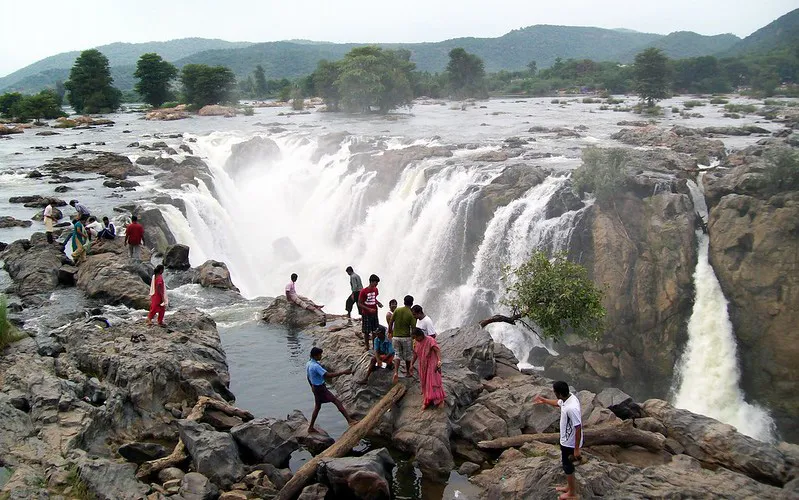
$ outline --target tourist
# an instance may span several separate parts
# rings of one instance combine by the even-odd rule
[[[129,255],[130,259],[136,262],[141,262],[141,253],[140,248],[144,243],[144,229],[142,225],[138,223],[138,219],[136,215],[132,215],[131,223],[125,228],[125,237],[124,241],[127,246],[128,244]]]
[[[95,237],[97,237],[103,229],[103,225],[92,216],[90,216],[87,221],[85,225],[87,230],[87,234],[90,241]]]
[[[52,203],[48,203],[43,212],[43,222],[45,226],[46,235],[48,243],[50,244],[54,243],[54,239],[53,235],[54,225],[56,219],[53,214],[53,208]]]
[[[413,363],[419,362],[418,370],[423,398],[422,410],[426,410],[430,406],[442,407],[445,401],[445,394],[443,388],[441,369],[442,363],[440,349],[435,339],[425,335],[423,331],[418,328],[413,328],[413,336],[415,341],[413,357]]]
[[[373,344],[374,350],[374,354],[366,375],[360,383],[366,383],[370,375],[375,369],[380,368],[393,367],[394,351],[391,340],[387,339],[386,328],[381,325],[375,331]]]
[[[556,407],[560,407],[561,412],[560,421],[560,442],[562,466],[567,478],[567,487],[560,486],[555,489],[563,493],[558,498],[562,500],[577,498],[576,483],[574,475],[575,467],[574,462],[581,462],[581,454],[580,450],[583,445],[583,439],[581,423],[581,403],[575,394],[571,394],[567,383],[563,381],[555,381],[553,385],[553,390],[557,399],[545,399],[539,394],[534,399],[535,404],[545,404]]]
[[[362,331],[364,339],[365,350],[368,351],[370,347],[370,335],[376,330],[379,325],[378,314],[378,307],[384,307],[377,299],[379,292],[377,288],[380,280],[376,274],[371,274],[369,280],[369,287],[362,289],[359,294],[358,302],[362,317]]]
[[[346,273],[350,276],[350,286],[351,292],[346,301],[345,308],[347,312],[347,318],[350,319],[353,305],[357,306],[359,314],[361,314],[360,306],[358,306],[358,295],[363,288],[362,281],[359,275],[355,273],[352,267],[348,266],[346,269]]]
[[[309,433],[314,433],[318,432],[314,426],[322,404],[330,402],[334,404],[346,419],[349,425],[353,425],[358,422],[350,416],[338,398],[330,392],[326,385],[326,381],[343,375],[348,375],[352,373],[350,369],[339,372],[328,372],[319,362],[322,356],[323,350],[318,347],[312,347],[310,354],[310,359],[306,365],[307,380],[311,386],[314,397],[315,404],[311,419],[307,431]]]
[[[302,308],[325,316],[324,312],[320,311],[325,306],[321,305],[317,305],[312,301],[303,299],[297,294],[295,284],[298,278],[297,273],[292,273],[290,277],[290,281],[285,288],[285,294],[288,301]]]
[[[389,327],[392,331],[392,343],[396,356],[394,362],[394,374],[393,383],[398,383],[400,361],[405,361],[406,371],[405,369],[406,377],[412,377],[413,373],[413,366],[411,362],[413,357],[413,348],[411,340],[411,333],[416,324],[416,320],[411,310],[413,304],[414,298],[408,294],[404,298],[404,306],[397,308],[393,313]]]
[[[84,260],[90,247],[90,243],[85,228],[77,216],[73,220],[73,230],[71,238],[72,254],[72,259],[76,265]]]
[[[151,279],[150,290],[149,294],[151,302],[149,311],[146,322],[149,327],[152,323],[152,318],[157,315],[158,326],[164,327],[163,321],[168,300],[163,276],[164,266],[161,263],[154,268],[154,274]]]
[[[417,304],[413,306],[411,310],[416,320],[416,327],[417,327],[424,331],[425,335],[430,337],[435,338],[437,334],[432,321],[430,317],[425,314],[422,306]]]
[[[98,235],[98,239],[107,239],[111,240],[115,239],[116,234],[115,233],[115,227],[113,223],[110,223],[108,216],[103,217],[103,228],[99,231]]]
[[[83,205],[78,202],[79,201],[74,199],[69,202],[69,205],[76,209],[76,213],[80,219],[82,223],[85,223],[88,219],[90,215],[90,211]]]
[[[391,299],[389,302],[389,309],[386,313],[386,320],[388,327],[388,337],[390,341],[393,337],[393,325],[392,320],[394,312],[397,308],[398,303],[396,299]]]

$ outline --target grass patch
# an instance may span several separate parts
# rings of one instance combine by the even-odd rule
[[[70,467],[65,490],[70,490],[68,494],[69,498],[75,498],[79,500],[96,500],[94,495],[88,490],[88,486],[86,484],[80,477],[77,466]]]
[[[602,101],[600,99],[596,99],[589,97],[587,97],[582,99],[582,103],[588,103],[586,104],[594,103],[598,103]]]
[[[705,102],[697,100],[688,100],[683,103],[684,107],[688,109],[705,105]]]
[[[251,106],[246,106],[243,108],[243,112],[244,116],[253,116],[254,114],[254,108]]]
[[[757,111],[757,107],[755,105],[747,104],[726,104],[724,107],[726,111],[730,113],[747,114],[754,113]]]
[[[712,104],[728,104],[729,101],[727,99],[720,97],[714,97],[709,101],[711,105]]]

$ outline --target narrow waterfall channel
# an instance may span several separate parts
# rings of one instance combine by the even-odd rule
[[[708,257],[709,247],[709,236],[697,229],[698,249],[698,262],[694,274],[695,292],[695,304],[688,325],[688,342],[675,370],[675,394],[673,400],[675,406],[718,419],[736,427],[738,431],[762,441],[774,440],[775,423],[764,408],[746,402],[740,386],[741,373],[738,365],[736,340],[728,312],[728,304]],[[708,212],[699,177],[699,185],[689,180],[689,186],[696,211],[707,221]]]

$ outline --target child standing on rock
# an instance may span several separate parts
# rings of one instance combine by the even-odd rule
[[[349,425],[353,425],[359,421],[350,416],[340,401],[326,386],[326,380],[332,379],[344,375],[352,374],[352,370],[347,370],[339,372],[328,372],[319,362],[322,356],[323,350],[318,347],[312,347],[310,354],[310,359],[306,365],[307,380],[311,386],[315,402],[314,408],[307,432],[312,433],[318,432],[314,426],[322,404],[330,402],[334,404],[346,419]]]

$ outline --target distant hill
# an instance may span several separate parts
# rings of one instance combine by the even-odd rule
[[[200,52],[212,49],[245,47],[252,44],[248,42],[230,42],[222,40],[197,38],[187,38],[163,42],[125,43],[119,42],[95,47],[108,57],[111,67],[128,66],[133,67],[142,53],[155,52],[161,55],[165,60],[173,61]],[[48,57],[10,74],[0,79],[0,91],[21,90],[31,92],[53,85],[56,80],[65,80],[80,51],[70,51]],[[119,82],[114,82],[122,88],[132,88],[132,82],[125,87]],[[125,76],[124,80],[132,80],[132,70],[129,78]]]
[[[697,57],[725,52],[742,40],[733,34],[726,34],[711,36],[706,36],[687,31],[680,31],[671,33],[644,46],[637,47],[619,59],[623,62],[632,62],[636,54],[645,49],[651,47],[661,49],[668,57],[675,58]]]
[[[598,61],[632,62],[637,53],[648,47],[657,47],[673,58],[739,53],[766,50],[777,45],[791,43],[799,38],[799,8],[742,40],[730,34],[709,36],[684,31],[672,33],[666,36],[623,29],[537,25],[515,30],[496,38],[458,38],[438,42],[403,44],[379,44],[385,48],[408,48],[418,69],[438,73],[446,67],[449,50],[460,47],[481,57],[488,72],[524,69],[530,61],[536,61],[539,68],[548,68],[558,59],[588,58]],[[303,40],[261,43],[229,42],[197,38],[139,44],[115,43],[97,48],[109,57],[116,86],[123,90],[132,89],[134,82],[133,73],[136,61],[142,53],[156,52],[179,67],[192,63],[223,65],[231,68],[238,77],[247,77],[259,63],[263,66],[268,78],[294,78],[312,73],[320,59],[337,60],[353,48],[364,44],[341,44]],[[31,92],[54,84],[55,80],[65,80],[78,52],[68,52],[49,57],[0,79],[0,92],[15,90]]]
[[[773,50],[788,47],[795,47],[799,46],[799,9],[795,9],[762,28],[745,38],[725,52],[725,55],[760,54],[769,52]]]

